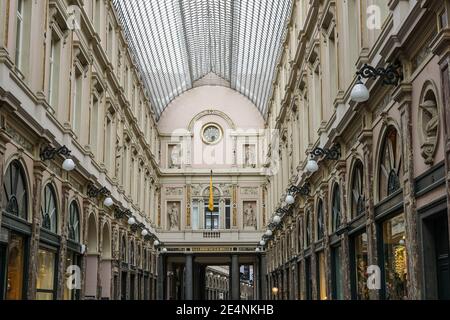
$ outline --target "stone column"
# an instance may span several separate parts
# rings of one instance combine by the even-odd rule
[[[68,234],[68,230],[67,219],[69,215],[69,195],[70,187],[68,183],[64,182],[62,187],[62,191],[61,216],[61,237],[59,257],[58,261],[58,265],[57,294],[57,299],[62,301],[66,284],[65,282],[66,264],[67,240]]]
[[[364,128],[359,138],[359,140],[363,146],[363,152],[364,156],[363,161],[364,189],[366,202],[365,206],[366,210],[366,231],[368,238],[368,265],[378,265],[378,256],[377,252],[378,248],[377,241],[377,233],[375,221],[374,199],[373,174],[373,137],[371,128]],[[380,292],[375,290],[370,290],[370,300],[378,300],[380,297]],[[363,116],[367,117],[363,123],[372,123],[371,115],[367,113]]]
[[[418,230],[416,214],[416,201],[414,193],[415,185],[414,162],[414,153],[412,139],[413,131],[411,111],[412,105],[412,85],[408,84],[403,84],[399,86],[394,94],[394,100],[398,102],[398,107],[401,117],[401,129],[400,136],[403,142],[403,187],[404,207],[406,223],[406,245],[408,265],[408,279],[407,284],[408,298],[415,300],[421,297],[421,270],[419,255]]]
[[[267,290],[267,277],[266,279],[267,273],[267,258],[266,254],[261,254],[260,259],[260,298],[263,300],[268,300],[269,296]]]
[[[159,254],[157,257],[158,261],[158,267],[157,282],[157,286],[156,290],[157,294],[157,300],[164,300],[164,292],[165,272],[165,259],[164,255]]]
[[[186,254],[185,259],[185,264],[186,269],[185,274],[186,278],[185,281],[185,299],[188,300],[193,300],[193,255],[191,254]]]
[[[37,258],[39,246],[41,222],[41,205],[42,183],[43,173],[46,169],[45,164],[39,160],[34,162],[34,181],[33,186],[32,209],[32,230],[29,253],[28,276],[28,286],[27,299],[31,300],[35,300],[36,296],[36,291],[38,268],[38,263]]]
[[[233,254],[231,258],[232,263],[231,268],[231,282],[232,280],[231,287],[232,294],[231,299],[234,300],[239,300],[240,298],[240,280],[239,261],[239,257],[237,254]]]
[[[3,177],[5,163],[5,159],[4,157],[6,149],[6,144],[10,141],[9,137],[3,127],[3,125],[0,121],[0,187],[3,193],[3,183],[4,175]],[[1,195],[0,198],[0,210],[4,208],[4,204],[2,202],[3,197]],[[1,211],[0,213],[0,234],[1,232],[1,226],[2,216]]]

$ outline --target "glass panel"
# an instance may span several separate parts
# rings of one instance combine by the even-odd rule
[[[341,247],[338,247],[333,249],[333,259],[334,287],[334,298],[337,300],[344,300],[343,289],[342,269],[341,271],[342,266]]]
[[[216,230],[220,228],[219,219],[220,216],[219,211],[219,201],[215,201],[214,204],[214,211],[210,212],[208,208],[208,204],[205,200],[205,229],[209,229]]]
[[[337,230],[340,226],[341,222],[341,216],[340,195],[340,191],[339,186],[336,185],[334,189],[333,195],[332,216],[332,224],[333,232]]]
[[[322,200],[320,200],[318,205],[317,214],[317,240],[319,240],[323,239],[324,235],[324,219],[323,208],[323,204]]]
[[[44,190],[44,194],[43,201],[41,205],[42,223],[42,227],[46,229],[55,233],[57,232],[57,212],[56,199],[53,187],[51,185],[47,185]]]
[[[55,252],[50,251],[46,249],[40,248],[38,252],[38,270],[37,285],[38,297],[42,297],[45,301],[48,298],[53,299],[53,293],[39,293],[40,290],[50,290],[50,291],[54,290],[55,270],[55,262],[56,256]]]
[[[24,238],[16,234],[11,234],[11,236],[8,245],[8,250],[7,283],[6,300],[19,300],[23,298],[24,264],[24,258],[25,242]]]
[[[18,161],[13,161],[9,166],[6,172],[4,177],[2,197],[5,205],[5,211],[11,214],[19,217],[26,220],[27,219],[28,203],[28,197],[25,177],[23,169],[21,165]]]
[[[225,205],[225,222],[226,226],[224,227],[227,229],[231,229],[231,202],[230,200],[226,200]]]
[[[147,89],[151,94],[151,100],[158,117],[167,105],[177,96],[193,87],[196,81],[211,75],[219,79],[210,81],[228,82],[229,86],[246,96],[257,105],[262,113],[266,112],[268,99],[271,94],[271,89],[276,64],[282,51],[282,42],[287,29],[286,26],[292,7],[293,0],[281,0],[273,2],[254,0],[244,0],[240,1],[228,0],[206,1],[202,0],[182,1],[157,0],[151,1],[129,0],[112,0],[128,41],[136,59]]]
[[[353,172],[352,181],[351,195],[352,205],[352,218],[355,218],[361,214],[365,211],[365,207],[363,177],[363,168],[362,164],[359,160],[355,167]]]
[[[80,241],[80,234],[79,227],[80,229],[79,212],[77,202],[73,201],[70,206],[70,210],[69,225],[69,239],[75,242],[79,243]]]
[[[404,215],[402,214],[383,223],[383,240],[385,277],[386,285],[386,299],[393,300],[406,299],[407,295],[407,256],[405,244],[405,222]]]
[[[53,300],[53,293],[41,292],[37,292],[36,295],[36,300],[40,300],[44,301],[46,300],[48,301]]]
[[[368,255],[368,241],[366,233],[362,233],[354,238],[354,254],[356,291],[356,300],[369,300],[369,291],[367,285],[367,279]]]
[[[401,188],[400,182],[401,178],[402,161],[401,160],[401,149],[400,140],[397,132],[395,128],[391,127],[387,131],[383,145],[381,156],[379,178],[379,200],[381,201]]]
[[[327,294],[327,284],[326,273],[325,256],[324,252],[321,252],[317,254],[317,261],[318,265],[317,269],[318,273],[317,281],[318,283],[318,287],[319,299],[322,300],[326,300],[328,299]]]

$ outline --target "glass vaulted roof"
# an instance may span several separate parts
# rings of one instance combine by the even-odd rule
[[[198,85],[205,84],[218,84],[217,79],[221,80],[220,85],[226,85],[248,97],[259,109],[262,114],[266,114],[268,100],[271,94],[271,86],[292,5],[292,0],[113,0],[118,16],[158,117],[172,100],[184,92]]]

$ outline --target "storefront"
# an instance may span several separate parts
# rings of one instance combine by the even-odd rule
[[[36,300],[52,300],[56,299],[56,294],[57,264],[60,246],[60,237],[57,233],[58,227],[58,208],[56,200],[56,195],[54,187],[49,183],[44,188],[42,196],[41,210],[42,220],[42,225],[40,233],[40,241],[37,259],[37,267]]]
[[[29,197],[25,173],[22,164],[17,160],[13,160],[7,168],[4,178],[4,184],[2,187],[2,204],[5,206],[2,209],[2,225],[0,229],[0,299],[13,300],[18,300],[26,298],[27,284],[27,271],[29,246],[29,242],[31,234],[31,226],[27,220],[29,216]]]
[[[68,235],[67,247],[66,260],[66,271],[69,266],[73,272],[79,267],[81,271],[81,267],[82,251],[80,241],[80,212],[79,207],[76,201],[71,201],[69,208]],[[71,275],[70,273],[66,273],[66,277],[64,289],[64,300],[80,300],[80,289],[75,288],[77,287],[70,288],[67,282],[67,277]],[[72,285],[76,285],[73,282]]]

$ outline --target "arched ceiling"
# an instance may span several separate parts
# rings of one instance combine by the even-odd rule
[[[158,118],[169,103],[176,97],[199,84],[208,84],[208,79],[222,78],[226,84],[249,98],[259,109],[264,116],[267,111],[267,103],[271,93],[271,86],[292,6],[292,0],[112,0],[119,19],[139,68]]]

